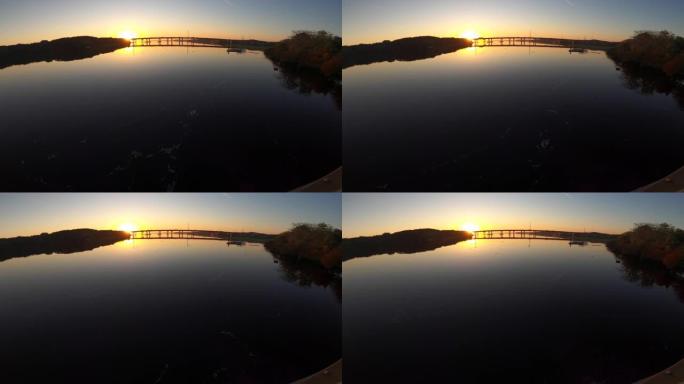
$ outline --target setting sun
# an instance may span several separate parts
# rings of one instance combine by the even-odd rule
[[[119,34],[119,37],[124,39],[131,40],[137,37],[137,34],[134,32],[128,31],[124,31]]]
[[[478,225],[471,223],[466,223],[461,226],[461,230],[469,232],[475,232],[480,230],[480,228]]]
[[[119,229],[120,231],[131,232],[137,231],[138,230],[138,226],[134,224],[130,223],[120,224]]]
[[[466,31],[461,34],[461,37],[469,40],[473,40],[478,38],[479,36],[480,35],[476,32],[471,30],[472,31]]]

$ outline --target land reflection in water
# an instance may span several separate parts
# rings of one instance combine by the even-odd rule
[[[678,298],[680,302],[684,304],[684,271],[668,268],[656,261],[622,255],[613,252],[617,262],[621,264],[621,268],[625,280],[639,285],[645,288],[657,286],[666,288],[672,290]]]
[[[327,95],[331,97],[338,109],[342,109],[342,83],[341,79],[334,76],[326,76],[317,71],[308,69],[298,69],[291,66],[284,66],[275,67],[280,73],[279,77],[283,86],[288,89],[295,91],[301,94],[307,95],[313,93]]]
[[[130,41],[124,39],[110,38],[98,38],[86,36],[65,38],[30,44],[21,44],[9,46],[0,46],[0,69],[15,65],[23,65],[32,63],[45,61],[49,62],[53,61],[71,61],[89,58],[130,46]]]
[[[305,261],[298,261],[288,258],[278,257],[274,255],[273,257],[278,260],[283,279],[294,284],[304,287],[308,287],[313,285],[329,289],[341,304],[342,299],[342,274],[341,270],[331,269],[327,269],[319,265]]]
[[[452,38],[440,38],[428,36],[418,37],[405,38],[392,41],[388,40],[380,43],[368,44],[362,44],[343,47],[343,68],[348,68],[357,65],[366,65],[379,62],[408,61],[413,61],[431,58],[472,46],[472,42],[466,39]]]
[[[643,68],[633,64],[626,63],[620,64],[615,68],[622,71],[622,77],[624,86],[628,88],[639,92],[644,95],[652,95],[658,93],[672,96],[682,110],[684,110],[684,82],[667,76],[661,72],[647,68]]]
[[[343,240],[343,260],[345,261],[360,257],[369,257],[374,255],[399,253],[400,254],[409,254],[433,250],[441,247],[458,243],[472,238],[474,234],[463,231],[427,229],[417,229],[415,230],[407,230],[394,233],[386,233],[382,235],[375,236],[351,238]]]
[[[57,253],[64,254],[87,251],[100,247],[110,245],[125,240],[130,239],[130,233],[120,231],[104,230],[82,229],[75,229],[42,234],[34,236],[20,237],[0,239],[0,261],[8,260],[17,257],[24,257],[41,254],[50,254]]]

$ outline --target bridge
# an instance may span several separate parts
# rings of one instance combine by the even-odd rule
[[[493,229],[489,230],[473,231],[473,239],[527,239],[550,240],[565,240],[594,241],[599,242],[611,239],[613,235],[594,233],[573,232],[550,230],[526,229]]]
[[[149,229],[147,230],[143,230],[131,231],[131,239],[182,239],[205,240],[227,240],[232,237],[232,232],[202,230],[186,229]]]
[[[255,40],[239,40],[215,38],[197,37],[192,37],[188,36],[184,37],[176,36],[164,36],[160,37],[143,37],[130,39],[131,47],[204,47],[215,48],[246,47],[263,48],[271,45],[271,43]]]
[[[230,46],[230,40],[224,39],[205,38],[193,37],[145,37],[141,38],[134,38],[130,40],[133,47],[166,47],[171,46],[194,47],[206,47],[225,48]]]
[[[490,46],[507,47],[513,46],[520,47],[518,46],[527,47],[549,47],[568,48],[573,46],[576,40],[553,38],[537,37],[503,36],[501,37],[481,37],[472,40],[474,47],[486,47]]]

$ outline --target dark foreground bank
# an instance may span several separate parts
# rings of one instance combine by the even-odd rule
[[[7,46],[0,46],[0,69],[15,65],[29,64],[29,63],[45,61],[70,61],[93,57],[97,55],[114,51],[118,49],[131,46],[129,40],[117,38],[99,38],[88,36],[62,38],[50,41],[44,40],[38,43],[28,44],[22,44]]]
[[[66,253],[83,252],[131,238],[128,232],[108,230],[78,229],[74,229],[42,234],[34,236],[0,239],[0,261],[16,257],[23,257],[38,254]]]

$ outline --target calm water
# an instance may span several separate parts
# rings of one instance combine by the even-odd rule
[[[195,191],[289,190],[310,182],[337,168],[341,163],[341,116],[339,94],[324,80],[310,76],[301,77],[274,70],[273,64],[259,52],[252,51],[242,54],[228,54],[225,49],[206,48],[156,47],[123,49],[89,59],[70,62],[37,63],[0,69],[0,169],[2,190],[103,191],[147,190],[152,191],[182,190]]]
[[[220,241],[139,240],[133,243],[123,242],[91,251],[66,255],[39,255],[0,262],[0,362],[0,382],[7,383],[234,383],[285,383],[311,374],[341,358],[341,304],[337,293],[329,286],[300,283],[289,278],[291,271],[284,271],[260,245],[229,247]]]
[[[492,47],[463,50],[421,61],[384,63],[352,67],[344,71],[345,94],[344,133],[345,191],[389,190],[394,191],[583,191],[628,191],[649,184],[684,165],[684,93],[675,98],[667,84],[627,76],[602,52],[592,52],[582,55],[570,55],[566,49],[551,48]]]
[[[684,277],[677,283],[630,269],[617,261],[603,246],[569,247],[566,241],[481,240],[476,243],[469,241],[427,252],[408,255],[383,255],[345,261],[343,328],[345,364],[345,381],[359,383],[389,382],[536,383],[629,383],[662,370],[684,357]]]

